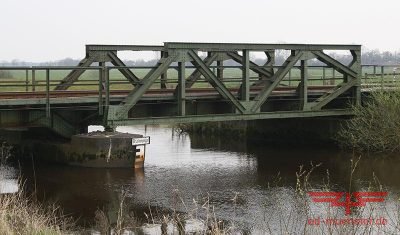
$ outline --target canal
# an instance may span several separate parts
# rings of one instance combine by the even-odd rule
[[[258,234],[277,229],[283,221],[298,221],[291,225],[290,231],[295,230],[307,220],[299,213],[295,213],[298,202],[296,195],[296,188],[321,191],[329,184],[330,190],[347,191],[351,177],[353,191],[369,191],[380,182],[389,194],[386,200],[392,207],[397,205],[400,186],[400,156],[362,156],[352,177],[350,176],[351,159],[358,159],[360,155],[325,146],[304,146],[286,145],[274,146],[252,142],[233,136],[216,137],[182,134],[171,128],[160,126],[149,126],[145,127],[119,127],[117,131],[141,134],[151,137],[151,144],[147,146],[145,165],[144,169],[104,169],[72,167],[59,165],[27,164],[1,167],[0,193],[8,193],[18,190],[17,180],[19,175],[29,190],[36,190],[38,198],[43,201],[56,203],[81,226],[89,228],[94,225],[95,212],[99,209],[104,210],[111,220],[115,220],[119,207],[121,195],[125,195],[126,211],[139,220],[142,232],[151,234],[160,232],[159,219],[176,211],[187,219],[186,226],[195,230],[207,216],[212,215],[231,227],[254,234]],[[310,169],[315,166],[304,185],[306,173],[301,176],[301,171]],[[387,216],[395,216],[392,211]]]

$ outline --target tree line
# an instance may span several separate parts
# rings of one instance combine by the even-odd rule
[[[362,59],[361,57],[362,64],[369,65],[387,65],[400,64],[400,53],[387,51],[381,52],[378,50],[370,50],[362,52]],[[64,59],[55,61],[35,63],[17,60],[7,61],[1,61],[0,66],[75,66],[79,64],[80,60],[69,58]],[[138,60],[123,60],[127,66],[153,66],[157,63],[157,59],[149,60],[145,60],[142,59]],[[285,50],[277,50],[275,54],[275,65],[281,65],[286,59],[289,56],[290,52]],[[338,60],[344,64],[349,64],[353,57],[349,54],[327,53],[332,57]],[[262,65],[266,62],[266,58],[251,57],[251,60],[257,64]],[[231,66],[240,65],[232,60],[228,60],[224,61],[224,65]],[[323,65],[322,63],[314,59],[309,62],[310,65]],[[204,54],[202,57],[205,58]]]

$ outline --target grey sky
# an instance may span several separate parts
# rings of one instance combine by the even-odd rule
[[[1,4],[0,25],[1,29],[0,46],[0,60],[8,60],[17,59],[31,61],[45,61],[61,59],[66,57],[79,58],[84,57],[84,44],[160,44],[165,41],[224,42],[273,43],[281,42],[294,43],[330,43],[361,44],[370,49],[391,50],[400,50],[400,35],[400,0],[363,1],[349,0],[288,0],[282,1],[274,0],[185,0],[167,0],[163,1],[149,0],[144,1],[126,0],[115,0],[111,1],[101,0],[70,0],[66,1],[52,0],[0,0]]]

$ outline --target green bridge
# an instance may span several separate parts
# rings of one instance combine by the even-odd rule
[[[362,93],[388,85],[396,74],[381,66],[373,65],[361,66],[361,45],[316,45],[294,44],[239,44],[217,43],[184,43],[168,42],[161,46],[123,45],[86,45],[86,57],[77,66],[69,67],[52,66],[12,67],[0,67],[0,127],[4,129],[13,129],[48,128],[65,137],[84,132],[88,125],[102,125],[108,127],[123,125],[245,120],[314,117],[347,116],[352,115],[350,106],[361,102]],[[158,62],[153,66],[127,66],[117,54],[122,51],[139,52],[147,51],[158,55]],[[341,51],[350,54],[352,59],[349,63],[340,62],[328,53]],[[287,52],[286,60],[278,66],[275,62],[275,57],[277,52]],[[254,62],[256,55],[265,57],[263,64]]]

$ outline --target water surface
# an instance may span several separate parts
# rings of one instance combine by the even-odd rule
[[[141,220],[150,223],[144,213],[149,214],[150,209],[155,216],[174,210],[200,217],[205,215],[201,205],[208,201],[216,216],[222,220],[227,221],[244,230],[256,234],[264,231],[267,218],[276,212],[276,200],[280,198],[290,204],[295,200],[294,189],[296,185],[296,173],[302,164],[306,170],[312,165],[322,164],[311,174],[310,181],[315,188],[321,188],[328,182],[334,188],[341,190],[347,189],[349,184],[350,159],[359,155],[343,152],[333,147],[319,146],[306,147],[282,146],[278,147],[256,144],[233,137],[217,137],[180,135],[171,128],[158,126],[148,126],[146,127],[119,127],[118,131],[140,134],[151,136],[151,144],[147,146],[145,166],[143,170],[123,169],[102,169],[36,164],[34,172],[32,166],[24,166],[21,170],[27,186],[32,189],[35,184],[41,200],[58,202],[65,212],[77,219],[79,224],[89,227],[93,225],[94,213],[98,208],[104,210],[113,218],[118,207],[121,191],[127,192],[127,202],[131,211]],[[356,190],[366,190],[374,172],[376,177],[384,184],[392,195],[396,195],[400,186],[400,157],[373,157],[363,156],[354,175],[354,186]],[[16,179],[16,168],[2,168],[0,178],[0,193],[9,193],[18,190]],[[146,227],[145,231],[154,231]]]

